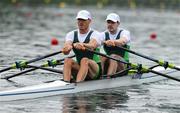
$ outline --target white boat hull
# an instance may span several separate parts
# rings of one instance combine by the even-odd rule
[[[78,83],[67,83],[63,81],[59,80],[53,82],[40,84],[40,85],[29,86],[6,91],[1,91],[0,94],[0,101],[7,101],[18,100],[36,98],[50,96],[58,95],[63,94],[78,93],[76,92],[90,91],[94,90],[112,88],[124,86],[139,85],[145,83],[155,82],[160,80],[167,79],[167,78],[157,75],[150,73],[146,73],[142,75],[141,78],[132,78],[132,75],[125,76],[108,79],[103,79],[99,80],[89,81]],[[162,68],[158,67],[153,70],[161,72],[166,73],[170,76],[180,78],[179,72],[175,70],[166,70],[166,71]]]

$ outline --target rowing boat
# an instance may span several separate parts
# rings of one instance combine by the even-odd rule
[[[43,97],[58,95],[63,94],[68,94],[94,90],[111,88],[127,86],[138,85],[145,83],[149,83],[158,81],[162,80],[167,79],[167,78],[151,73],[145,73],[141,75],[134,74],[123,76],[116,77],[112,78],[107,78],[96,80],[86,81],[78,83],[68,83],[61,80],[58,80],[50,82],[37,85],[23,87],[21,88],[13,89],[6,91],[0,91],[0,101],[11,101],[16,100],[29,99]],[[163,73],[168,74],[173,77],[180,77],[178,74],[179,74],[179,71],[171,69],[166,69],[166,70],[162,67],[158,66],[160,67],[156,67],[152,70],[157,71]]]

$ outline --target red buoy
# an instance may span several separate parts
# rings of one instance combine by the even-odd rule
[[[155,40],[157,38],[157,34],[154,32],[150,34],[150,38],[151,40]]]
[[[51,41],[51,45],[58,45],[59,43],[57,39],[56,38],[52,38]]]

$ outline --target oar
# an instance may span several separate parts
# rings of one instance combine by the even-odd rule
[[[34,71],[38,69],[40,69],[53,72],[63,74],[63,72],[62,71],[50,68],[46,68],[41,66],[43,65],[39,66],[29,65],[27,66],[32,68],[33,69],[26,70],[19,73],[8,76],[1,77],[1,79],[4,79],[9,80],[11,78],[24,74],[29,72]]]
[[[157,59],[141,54],[126,48],[119,46],[115,46],[126,51],[128,51],[128,52],[133,54],[144,58],[155,62],[159,64],[160,66],[164,66],[165,68],[170,67],[168,68],[179,70],[180,72],[180,68],[171,63],[167,62],[168,61],[158,60]]]
[[[167,78],[180,82],[180,79],[175,78],[170,76],[166,74],[161,73],[153,70],[145,67],[140,64],[135,64],[120,60],[121,59],[114,58],[105,54],[95,51],[91,50],[87,48],[86,49],[86,50],[98,55],[111,59],[116,61],[119,62],[123,63],[128,65],[134,69],[136,69],[141,70],[145,72],[149,72],[160,75]]]
[[[48,70],[49,68],[48,69],[43,67],[48,67],[49,66],[48,62],[47,62],[42,65],[37,67],[33,66],[35,67],[32,69],[26,70],[19,73],[14,74],[9,76],[1,77],[1,79],[7,79],[7,80],[14,77],[27,73],[35,70],[40,69]],[[62,59],[60,59],[55,62],[59,65],[62,61],[64,61],[65,58],[64,58]],[[73,56],[65,57],[67,58],[71,58],[75,57],[75,55],[71,55]],[[52,72],[56,70],[51,70],[53,69],[49,70],[49,71],[53,71]],[[32,66],[32,65],[31,64],[31,66]],[[59,73],[59,72],[58,71],[58,73]]]
[[[23,63],[27,64],[35,62],[49,57],[56,55],[60,53],[62,53],[62,51],[57,51],[59,52],[56,52],[43,56],[33,59],[29,60],[30,61],[26,61]],[[16,68],[16,64],[15,63],[11,65],[11,66],[0,70],[0,73],[6,71],[10,70],[11,69],[15,69]]]
[[[27,73],[33,71],[37,69],[35,68],[27,70],[26,70],[19,73],[8,76],[1,77],[1,79],[7,79],[7,80],[14,77]]]
[[[113,74],[107,75],[108,74],[102,75],[102,78],[106,77],[109,78],[107,77],[113,78],[120,77],[118,76],[123,76],[127,75],[128,71],[132,69],[133,68],[129,67],[128,68],[120,71]]]
[[[47,68],[39,66],[31,65],[27,65],[32,68],[34,69],[27,70],[20,73],[19,73],[9,76],[2,77],[1,79],[4,79],[9,80],[9,79],[19,75],[25,74],[25,73],[33,71],[37,69],[40,69],[53,72],[61,74],[63,74],[63,71],[61,70],[59,70],[51,68]]]
[[[39,66],[31,65],[27,65],[30,67],[36,69],[40,69],[53,72],[61,74],[63,74],[63,71],[51,68],[47,68]]]

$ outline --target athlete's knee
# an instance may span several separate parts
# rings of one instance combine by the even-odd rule
[[[82,57],[80,64],[83,65],[88,65],[89,61],[89,59],[85,57],[83,59]]]
[[[64,64],[67,65],[72,65],[73,60],[71,58],[67,58],[64,60]]]

